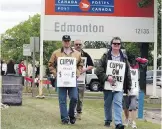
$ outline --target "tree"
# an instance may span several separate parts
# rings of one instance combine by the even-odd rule
[[[98,41],[85,41],[84,44],[84,48],[91,48],[96,49],[103,48],[107,48],[108,46],[108,42]]]
[[[161,54],[161,0],[158,0],[158,53],[157,53],[158,55]],[[130,53],[137,56],[140,56],[140,45],[142,44],[131,43],[127,43],[126,42],[125,47],[128,53]],[[152,67],[153,63],[153,55],[150,53],[153,51],[154,47],[153,43],[150,43],[149,46],[149,51],[148,55],[149,65],[151,65]],[[138,3],[139,7],[145,7],[151,5],[149,4],[153,4],[153,0],[142,0]],[[158,60],[158,62],[158,67],[160,64]]]
[[[10,29],[7,30],[2,36],[2,44],[1,48],[2,52],[2,58],[6,60],[13,59],[18,62],[19,62],[20,59],[24,58],[23,55],[23,44],[29,44],[30,42],[30,37],[37,36],[35,37],[39,37],[40,33],[40,15],[38,14],[34,15],[36,16],[31,17],[26,21],[22,22],[19,24]],[[44,42],[44,64],[47,64],[48,59],[49,61],[50,56],[54,50],[61,46],[61,42],[51,41],[46,42],[48,41]],[[158,0],[158,54],[161,54],[161,49],[160,51],[161,45],[161,0]],[[108,46],[108,42],[96,41],[87,41],[84,43],[84,47],[87,48],[107,48]],[[140,54],[139,45],[135,43],[129,43],[125,45],[126,50],[133,54],[136,54],[138,57]],[[138,6],[141,7],[145,7],[151,5],[149,4],[153,4],[153,0],[142,0],[136,4],[140,5]],[[149,51],[150,59],[148,60],[152,60],[152,57],[151,52],[153,49],[153,44],[150,43],[149,46]],[[39,53],[36,54],[36,59],[39,60]],[[151,61],[150,64],[151,66]]]
[[[30,37],[32,36],[39,37],[40,19],[40,15],[38,14],[34,15],[36,16],[31,17],[26,21],[22,22],[19,24],[10,29],[7,30],[2,36],[2,58],[5,58],[7,60],[11,58],[16,61],[20,61],[19,60],[24,58],[23,55],[23,44],[29,44],[30,42]],[[8,54],[7,52],[8,50]]]
[[[145,7],[151,4],[152,4],[153,0],[140,0],[142,1],[138,2],[139,7]]]
[[[23,44],[29,44],[30,42],[30,37],[39,37],[40,35],[40,16],[41,15],[37,14],[32,17],[29,17],[29,19],[17,25],[12,28],[7,30],[2,36],[2,58],[6,60],[12,59],[16,61],[16,63],[20,63],[18,62],[22,59],[24,59],[23,52]],[[45,41],[44,44],[44,64],[48,64],[47,63],[53,51],[59,47],[60,47],[61,43],[62,42],[51,41],[49,42]],[[39,60],[39,53],[36,53],[36,60],[40,61]],[[28,58],[31,60],[32,60],[32,57]]]
[[[157,0],[158,8],[158,55],[161,54],[161,12],[162,14],[161,9],[161,0]],[[145,7],[150,5],[151,3],[152,5],[154,0],[142,0],[138,3],[139,7]],[[154,47],[149,47],[152,48]]]

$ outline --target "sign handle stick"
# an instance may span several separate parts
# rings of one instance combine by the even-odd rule
[[[41,0],[41,14],[40,29],[40,76],[39,91],[39,96],[38,94],[37,98],[44,98],[43,93],[43,89],[42,91],[43,87],[43,82],[42,84],[43,78],[43,40],[44,38],[43,33],[44,29],[43,24],[44,26],[44,21],[45,7],[45,0]]]
[[[33,70],[32,77],[33,81],[32,86],[32,97],[35,97],[35,93],[36,95],[35,90],[35,39],[34,37],[34,42],[33,55]]]

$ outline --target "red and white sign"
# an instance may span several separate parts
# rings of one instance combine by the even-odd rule
[[[153,3],[141,9],[138,5],[139,0],[45,0],[44,28],[44,40],[61,40],[63,34],[70,34],[73,40],[78,39],[96,41],[94,40],[101,41],[107,41],[111,39],[115,36],[120,36],[123,41],[134,42],[154,42],[153,33],[154,29],[153,25],[154,7]]]

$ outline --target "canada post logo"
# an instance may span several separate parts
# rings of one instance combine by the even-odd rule
[[[114,11],[114,0],[55,0],[55,12],[68,12],[73,13],[71,12],[78,13],[88,12],[91,13],[113,13]]]

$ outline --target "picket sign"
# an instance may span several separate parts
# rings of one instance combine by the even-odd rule
[[[80,84],[85,84],[86,72],[82,73],[84,74],[81,74],[77,80],[77,83]],[[87,57],[81,57],[81,58],[83,62],[83,69],[87,68],[86,67],[87,61]]]
[[[59,57],[57,60],[57,87],[76,87],[76,58],[70,57]]]
[[[134,95],[138,96],[139,91],[139,87],[138,74],[138,69],[130,69],[132,82],[132,86],[130,92],[127,94],[132,95]]]
[[[115,61],[111,60],[108,60],[107,62],[107,66],[106,75],[114,77],[113,78],[113,83],[111,84],[107,81],[105,81],[104,89],[106,90],[119,91],[123,91],[123,86],[125,74],[125,67],[126,67],[124,62]]]

